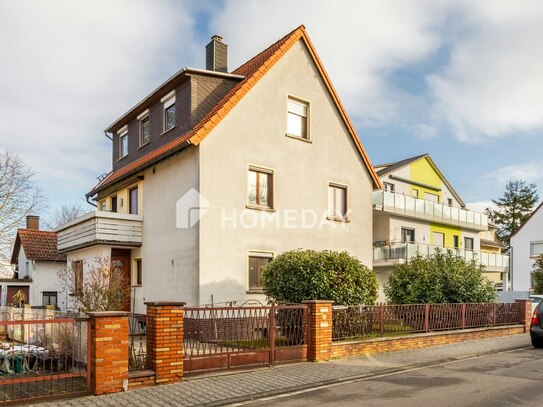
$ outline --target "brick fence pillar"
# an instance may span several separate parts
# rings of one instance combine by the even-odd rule
[[[519,323],[524,324],[524,332],[529,332],[531,323],[532,313],[532,304],[531,300],[523,299],[521,300],[514,300],[518,305],[520,309],[520,319]]]
[[[88,367],[91,380],[91,391],[96,395],[120,392],[128,389],[128,356],[129,352],[128,325],[128,313],[119,311],[106,311],[104,312],[88,312],[90,319],[90,354]]]
[[[303,301],[303,304],[308,305],[309,315],[309,330],[308,353],[308,360],[313,361],[321,361],[330,359],[332,354],[332,307],[333,301],[323,300],[312,300],[310,301]]]
[[[149,368],[155,372],[155,383],[159,384],[174,383],[182,380],[183,376],[183,343],[184,333],[183,329],[184,311],[185,302],[146,302],[147,310],[147,352]]]

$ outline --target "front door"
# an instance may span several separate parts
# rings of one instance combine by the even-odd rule
[[[111,259],[112,271],[114,272],[121,273],[122,277],[122,284],[123,296],[124,300],[120,310],[123,311],[130,311],[130,293],[131,271],[131,250],[127,249],[116,249],[112,249]]]

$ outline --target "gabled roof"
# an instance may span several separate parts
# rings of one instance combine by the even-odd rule
[[[109,174],[102,180],[88,193],[86,197],[92,197],[98,192],[172,154],[190,145],[198,145],[213,129],[237,104],[245,95],[297,41],[301,39],[307,47],[324,81],[340,114],[373,181],[374,188],[381,188],[381,183],[341,102],[315,50],[303,25],[302,25],[248,61],[232,72],[235,75],[241,75],[245,78],[234,86],[194,128],[185,134],[122,168]]]
[[[523,228],[530,220],[543,206],[543,200],[532,212],[527,219],[519,228],[516,232],[512,234],[509,238],[510,239],[519,233]]]
[[[39,261],[66,261],[66,254],[60,254],[57,249],[57,232],[28,229],[19,229],[16,238],[11,260],[11,264],[16,264],[18,259],[19,252],[21,247],[23,248],[27,259]]]
[[[443,182],[451,192],[455,198],[460,204],[464,208],[465,204],[458,194],[431,158],[428,153],[423,154],[409,158],[395,162],[384,164],[374,166],[378,168],[377,175],[380,177],[382,177],[409,165],[412,163],[425,158],[436,172]]]

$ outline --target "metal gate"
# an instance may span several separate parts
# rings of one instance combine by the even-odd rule
[[[184,369],[185,373],[212,370],[237,368],[246,366],[271,365],[283,362],[307,360],[308,316],[308,308],[304,305],[259,306],[248,305],[242,306],[208,307],[185,307],[184,326]]]
[[[35,310],[12,310],[0,312],[1,319],[0,324],[0,403],[42,398],[73,396],[88,393],[90,376],[87,370],[87,359],[90,345],[88,319],[54,315],[45,317]]]

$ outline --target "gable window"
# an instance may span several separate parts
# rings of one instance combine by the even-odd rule
[[[406,243],[414,243],[415,241],[415,230],[410,228],[403,228],[401,229],[402,237],[402,242]]]
[[[473,238],[465,237],[464,240],[464,249],[469,250],[473,250],[474,248],[474,240]]]
[[[287,134],[289,135],[306,139],[309,139],[308,122],[308,111],[309,106],[307,102],[300,101],[295,99],[289,98],[288,103]]]
[[[120,134],[119,137],[119,159],[121,159],[128,155],[128,135],[127,131],[125,132]]]
[[[148,110],[138,117],[139,121],[140,133],[140,146],[142,146],[146,144],[150,141],[150,121],[149,112]]]
[[[83,294],[83,261],[81,260],[75,260],[77,261],[72,261],[71,265],[73,274],[74,274],[74,290],[73,295],[78,296],[82,296]]]
[[[249,167],[248,176],[248,203],[251,205],[267,208],[273,208],[273,171],[254,167]]]
[[[42,306],[52,306],[56,308],[57,306],[57,294],[59,294],[55,291],[44,291],[42,294]]]
[[[453,202],[452,198],[447,198],[447,202],[448,206],[453,206]]]
[[[336,184],[330,183],[328,187],[328,215],[330,219],[337,220],[347,220],[347,187],[343,185]]]
[[[391,192],[395,192],[395,185],[391,183],[385,182],[383,183],[385,191]]]
[[[248,273],[249,291],[262,291],[261,281],[261,277],[263,268],[272,261],[273,257],[273,253],[261,252],[249,252],[248,263]]]
[[[137,215],[138,213],[138,187],[136,187],[129,190],[129,214]]]
[[[176,101],[175,92],[173,91],[160,100],[163,104],[163,128],[165,132],[175,127],[176,121],[176,109],[175,105]]]
[[[540,241],[536,242],[530,242],[530,255],[531,257],[535,257],[540,255],[543,254],[543,241]]]

